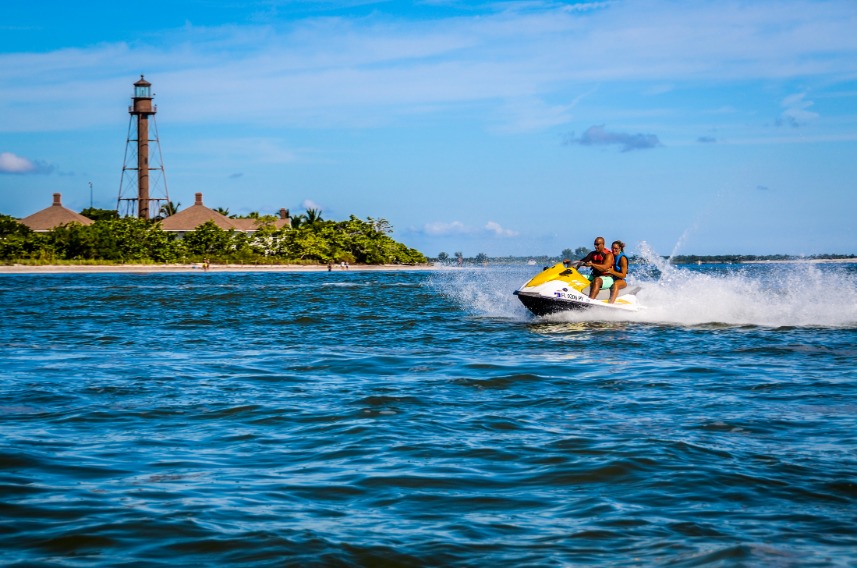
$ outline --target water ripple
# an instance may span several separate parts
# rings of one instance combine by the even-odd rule
[[[659,307],[657,317],[633,321],[528,317],[510,293],[525,278],[521,268],[430,273],[292,273],[9,276],[0,280],[0,362],[5,375],[0,390],[0,562],[7,565],[114,565],[469,566],[500,565],[851,566],[857,542],[857,404],[853,358],[857,328],[825,312],[823,325],[802,325],[800,310],[748,321],[727,305],[701,321],[686,296],[672,316]],[[713,273],[678,288],[728,284],[732,275]]]

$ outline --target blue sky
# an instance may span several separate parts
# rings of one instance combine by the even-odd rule
[[[239,213],[320,208],[327,219],[382,217],[393,223],[393,237],[428,254],[558,255],[562,248],[589,245],[596,234],[625,241],[633,252],[644,242],[661,254],[857,253],[857,2],[842,1],[757,1],[478,2],[149,0],[137,12],[132,2],[14,1],[0,4],[0,213],[22,217],[48,206],[55,191],[71,209],[117,206],[133,82],[142,74],[152,83],[170,199],[186,208],[201,191],[206,204]]]

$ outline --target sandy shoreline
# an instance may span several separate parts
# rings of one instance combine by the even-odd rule
[[[84,273],[205,273],[201,264],[180,264],[136,265],[43,265],[39,266],[21,265],[12,265],[0,266],[0,274],[59,274]],[[212,264],[208,272],[213,273],[236,272],[324,272],[328,271],[328,265],[270,265]],[[332,272],[359,271],[413,271],[432,270],[436,267],[429,265],[350,265],[346,271],[337,265],[333,265]]]

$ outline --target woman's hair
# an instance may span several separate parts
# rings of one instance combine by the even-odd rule
[[[611,244],[611,249],[613,245],[618,245],[620,248],[620,250],[624,251],[625,245],[626,244],[621,241],[617,240]]]

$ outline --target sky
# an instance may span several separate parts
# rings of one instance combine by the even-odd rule
[[[596,2],[502,1],[149,0],[140,3],[93,0],[86,2],[16,0],[0,4],[0,213],[21,218],[49,206],[56,191],[69,209],[117,208],[134,83],[144,73],[155,95],[157,128],[170,200],[188,208],[200,191],[206,205],[239,214],[320,209],[323,219],[384,218],[394,226],[392,237],[433,257],[439,253],[499,256],[560,255],[563,249],[591,245],[595,236],[624,241],[630,253],[647,246],[659,254],[854,254],[857,246],[857,1],[706,1],[641,0]]]

